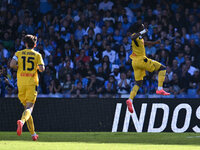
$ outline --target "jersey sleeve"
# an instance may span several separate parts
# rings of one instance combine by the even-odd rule
[[[41,54],[38,54],[38,65],[44,65],[44,62],[42,57]]]
[[[19,53],[17,51],[13,57],[14,60],[18,62],[18,58],[19,56],[18,57]]]
[[[136,38],[136,41],[138,41],[140,36]],[[135,35],[137,33],[133,33],[131,36]]]

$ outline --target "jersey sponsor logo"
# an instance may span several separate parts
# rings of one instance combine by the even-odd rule
[[[21,73],[20,76],[25,77],[34,77],[34,74],[32,73]]]

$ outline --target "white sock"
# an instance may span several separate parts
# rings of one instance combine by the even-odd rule
[[[20,121],[24,126],[24,123],[21,119]]]
[[[163,87],[158,87],[158,89],[159,91],[163,89]]]
[[[130,101],[133,102],[133,100],[129,98]]]
[[[35,133],[31,136],[36,136],[36,133]]]

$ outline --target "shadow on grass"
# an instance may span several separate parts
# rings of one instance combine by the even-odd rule
[[[100,132],[39,132],[39,138],[38,142],[75,142],[96,143],[117,143],[138,144],[159,144],[178,145],[200,145],[200,134],[192,133],[184,133],[180,134],[170,133],[120,133]],[[32,140],[30,134],[27,132],[23,133],[20,137],[15,134],[17,133],[13,132],[0,132],[0,141],[30,141]]]

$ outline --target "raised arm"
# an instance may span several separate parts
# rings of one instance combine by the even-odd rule
[[[156,44],[160,44],[162,42],[159,40],[155,41],[144,41],[144,45],[147,46],[151,46]]]
[[[143,30],[137,33],[136,33],[133,35],[131,37],[132,40],[135,40],[140,36],[146,33],[147,32],[149,31],[147,29],[143,29]]]

